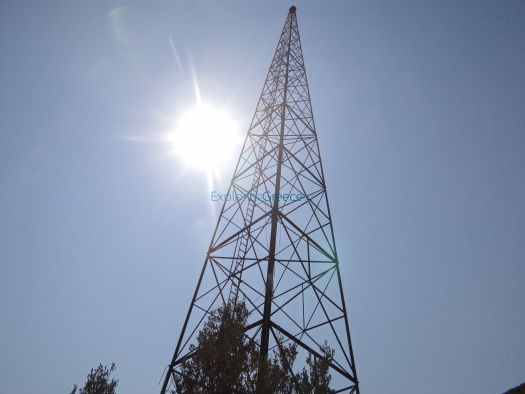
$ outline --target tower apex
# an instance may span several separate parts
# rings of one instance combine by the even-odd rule
[[[289,8],[289,12],[291,13],[295,13],[296,11],[296,7],[297,6],[293,5]]]

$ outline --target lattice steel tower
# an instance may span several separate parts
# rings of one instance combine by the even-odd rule
[[[290,341],[298,347],[298,361],[311,354],[315,357],[322,356],[322,346],[325,341],[336,352],[331,367],[332,385],[336,392],[359,393],[355,364],[327,193],[302,52],[295,7],[291,6],[289,11],[227,194],[233,198],[224,202],[187,315],[162,387],[162,394],[175,390],[175,380],[181,363],[190,357],[189,347],[195,340],[210,311],[219,307],[230,300],[244,299],[251,313],[246,335],[258,345],[263,356],[281,343]]]

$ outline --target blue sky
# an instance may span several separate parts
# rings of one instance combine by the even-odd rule
[[[193,76],[197,76],[203,100],[228,110],[246,130],[290,4],[279,1],[76,1],[2,1],[0,8],[0,308],[0,393],[65,393],[99,362],[117,362],[120,392],[134,394],[160,391],[158,381],[170,358],[200,270],[215,219],[206,177],[199,171],[184,168],[151,138],[166,125],[166,118],[195,103]],[[297,1],[298,18],[341,264],[358,373],[363,393],[498,393],[525,381],[525,293],[525,23],[525,4],[521,1],[339,1],[329,2]],[[228,175],[215,187],[225,190]]]

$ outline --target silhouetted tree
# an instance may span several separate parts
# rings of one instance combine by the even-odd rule
[[[308,355],[307,362],[308,370],[304,367],[301,376],[301,393],[328,394],[334,392],[330,388],[331,374],[330,376],[329,369],[330,363],[333,359],[334,351],[327,346],[326,341],[322,348],[324,355],[325,356],[316,360],[311,354]]]
[[[177,381],[177,393],[205,393],[209,394],[232,393],[236,394],[255,393],[258,384],[261,392],[268,393],[299,394],[325,394],[334,392],[329,388],[330,380],[329,365],[333,357],[333,352],[326,344],[323,349],[325,356],[315,361],[311,355],[306,361],[308,369],[304,368],[300,373],[295,373],[292,368],[297,355],[297,349],[291,344],[283,344],[275,349],[269,359],[262,359],[257,345],[243,334],[249,314],[243,301],[235,303],[231,302],[212,312],[197,337],[197,344],[189,346],[192,357],[181,364],[181,373]]]
[[[101,364],[95,369],[92,368],[86,379],[85,387],[78,390],[78,386],[74,384],[74,387],[70,394],[116,394],[116,388],[119,382],[113,378],[109,379],[116,368],[113,362],[110,367],[104,366]]]
[[[507,391],[503,394],[525,394],[525,383],[522,384]]]

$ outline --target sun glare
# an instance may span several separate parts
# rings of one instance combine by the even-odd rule
[[[187,165],[211,172],[219,169],[230,160],[231,160],[240,142],[240,137],[237,126],[231,117],[226,113],[209,106],[201,103],[192,109],[182,114],[176,124],[176,128],[171,138],[175,154]]]

